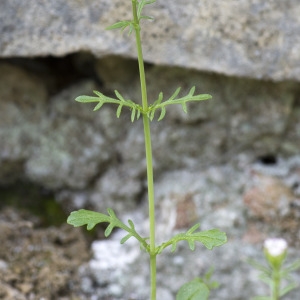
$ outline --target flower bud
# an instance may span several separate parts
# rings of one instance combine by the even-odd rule
[[[269,263],[272,267],[279,268],[282,264],[285,258],[286,257],[288,244],[287,244],[286,240],[285,240],[281,238],[271,238],[264,241],[264,252],[267,259]]]

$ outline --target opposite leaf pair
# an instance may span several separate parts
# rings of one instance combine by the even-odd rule
[[[136,232],[135,227],[132,221],[128,220],[129,226],[125,225],[120,219],[118,219],[112,209],[108,209],[108,215],[88,210],[81,209],[71,213],[67,220],[67,223],[76,227],[87,225],[87,229],[90,230],[94,228],[94,226],[100,223],[109,223],[105,231],[105,237],[109,236],[114,228],[117,227],[124,230],[129,233],[121,239],[121,244],[125,243],[129,238],[134,237],[140,242],[140,246],[148,252],[150,252],[150,246],[147,242],[148,238],[143,238]],[[167,247],[171,245],[172,247],[171,251],[175,252],[178,242],[183,241],[187,241],[191,250],[195,250],[195,242],[201,242],[209,251],[215,247],[223,245],[226,241],[226,234],[217,229],[213,229],[205,231],[195,232],[200,226],[200,224],[196,224],[185,233],[180,233],[174,236],[168,241],[156,247],[155,251],[155,255],[159,254]]]
[[[109,103],[118,105],[116,114],[119,119],[123,106],[130,108],[131,112],[131,121],[138,120],[141,114],[146,114],[151,121],[154,119],[156,110],[159,109],[161,110],[158,120],[159,121],[163,119],[166,113],[166,106],[173,104],[181,104],[184,112],[187,113],[187,109],[186,102],[207,100],[213,98],[208,94],[198,94],[194,95],[195,91],[195,87],[192,87],[189,92],[186,96],[180,98],[176,98],[180,92],[181,88],[179,86],[170,98],[164,101],[163,100],[163,94],[164,93],[160,92],[157,100],[145,110],[144,110],[142,106],[136,103],[129,99],[125,99],[116,89],[115,92],[117,98],[112,98],[107,96],[97,91],[93,92],[99,97],[83,96],[78,96],[75,100],[79,102],[84,103],[98,102],[98,104],[94,107],[94,111],[100,109],[105,103]]]

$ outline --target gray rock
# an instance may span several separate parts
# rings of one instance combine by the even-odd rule
[[[74,99],[78,92],[86,90],[93,87],[90,83],[84,83],[80,86],[77,86],[59,94],[51,101],[51,106],[47,117],[44,121],[44,127],[40,134],[40,140],[35,146],[34,151],[28,160],[25,165],[25,172],[27,177],[31,180],[43,184],[46,188],[55,189],[65,187],[79,189],[85,187],[93,178],[99,174],[114,154],[107,139],[101,131],[95,131],[91,123],[96,114],[88,118],[83,118],[87,115],[88,107],[84,108],[76,103]]]
[[[144,155],[144,145],[143,130],[141,120],[130,125],[130,112],[124,109],[120,119],[115,118],[116,107],[104,106],[100,111],[92,112],[93,105],[78,104],[73,100],[80,94],[92,95],[92,90],[98,87],[91,81],[85,81],[65,89],[49,99],[43,82],[32,73],[7,65],[1,74],[3,84],[1,100],[3,108],[0,112],[2,125],[1,162],[0,176],[2,181],[13,181],[19,178],[26,178],[49,189],[59,189],[74,198],[74,208],[82,194],[82,189],[86,187],[88,196],[84,198],[101,210],[112,199],[118,199],[118,203],[124,202],[124,207],[120,206],[118,211],[137,202],[143,192],[146,167]],[[152,131],[155,177],[157,178],[167,170],[175,170],[187,168],[196,171],[203,167],[231,160],[242,153],[253,159],[269,154],[295,155],[298,144],[297,91],[296,84],[261,82],[255,80],[230,78],[181,69],[155,66],[147,68],[149,103],[153,102],[162,89],[166,100],[180,85],[183,89],[182,96],[193,85],[197,86],[197,93],[212,93],[213,100],[188,105],[189,115],[185,114],[180,106],[169,106],[165,120],[151,123]],[[111,96],[115,87],[128,98],[139,101],[139,87],[138,76],[135,71],[136,61],[110,58],[98,60],[97,73],[105,86],[100,90]],[[23,97],[29,97],[29,88],[31,94],[28,104],[24,100],[22,110],[17,102]],[[123,69],[130,70],[127,78],[121,74]],[[107,175],[109,179],[113,186],[103,184]],[[100,199],[107,199],[102,204],[98,204]],[[134,187],[129,194],[130,186]],[[104,186],[108,187],[107,193]]]
[[[142,22],[145,60],[155,65],[146,65],[149,99],[151,104],[162,90],[167,98],[181,85],[183,95],[194,84],[198,93],[212,93],[213,100],[188,105],[189,115],[184,114],[181,107],[171,106],[164,121],[151,123],[156,187],[157,225],[157,240],[162,241],[200,221],[203,230],[217,227],[227,232],[230,241],[227,245],[210,252],[199,245],[194,253],[183,242],[172,256],[168,250],[158,258],[158,299],[172,299],[181,285],[196,276],[203,276],[211,265],[215,266],[215,278],[222,286],[212,293],[212,300],[243,299],[266,293],[266,287],[258,282],[258,274],[244,262],[247,257],[262,259],[261,245],[264,237],[282,235],[292,243],[291,252],[295,256],[299,232],[299,150],[300,133],[299,88],[295,82],[300,80],[299,6],[296,0],[291,0],[284,3],[241,0],[223,4],[216,1],[166,1],[154,4],[148,11],[157,20],[152,24]],[[122,220],[133,219],[139,232],[148,237],[148,230],[143,129],[141,121],[130,124],[130,112],[124,110],[120,119],[116,119],[114,107],[105,106],[99,111],[92,113],[92,106],[75,103],[73,98],[99,88],[94,81],[86,80],[67,87],[55,95],[49,96],[47,89],[49,82],[33,73],[12,65],[0,63],[0,184],[14,183],[21,179],[33,182],[55,192],[55,197],[69,209],[89,206],[103,213],[110,206]],[[0,57],[50,55],[60,56],[80,50],[91,52],[100,58],[96,61],[95,71],[102,84],[101,90],[111,96],[116,88],[127,98],[140,102],[139,85],[133,38],[119,33],[104,31],[104,27],[121,18],[130,18],[130,1],[64,1],[27,1],[5,0],[1,2],[0,19]],[[110,239],[93,247],[93,260],[82,268],[82,291],[96,299],[148,299],[148,284],[149,278],[147,257],[131,239],[122,248],[118,243],[123,233],[117,230]],[[282,181],[291,198],[284,202],[285,214],[281,215],[285,222],[259,219],[260,215],[252,213],[243,199],[254,181],[252,175],[256,172],[276,178],[272,191]],[[269,155],[275,157],[274,166],[253,162]],[[75,64],[82,69],[90,57],[80,53]],[[260,204],[269,195],[256,192],[251,197]],[[203,70],[249,78],[237,78],[195,71]],[[192,67],[190,71],[177,66]],[[296,299],[297,295],[291,294],[290,299]],[[276,83],[260,79],[281,81]],[[135,58],[125,60],[121,56]]]
[[[130,169],[128,171],[122,167],[116,168],[112,167],[98,179],[95,184],[90,190],[89,201],[92,205],[97,211],[106,212],[107,208],[112,208],[120,216],[124,215],[127,212],[136,209],[137,203],[141,202],[140,196],[144,190],[144,188],[142,185],[142,180],[138,177],[131,176]]]
[[[181,96],[185,95],[191,86],[197,86],[196,93],[210,93],[214,98],[198,103],[192,103],[188,105],[188,115],[183,112],[181,106],[169,106],[164,120],[152,123],[152,134],[155,165],[158,170],[166,168],[196,167],[213,162],[226,160],[243,151],[250,151],[258,157],[268,153],[281,152],[287,155],[294,155],[297,147],[288,136],[296,136],[298,131],[291,128],[297,127],[298,119],[294,116],[297,111],[297,102],[296,85],[288,82],[277,84],[269,82],[260,82],[249,79],[239,79],[239,85],[234,78],[205,74],[194,71],[177,68],[171,68],[157,66],[147,69],[148,89],[148,95],[149,103],[153,103],[157,99],[159,92],[163,91],[165,99],[171,96],[178,87],[182,87]],[[139,89],[138,76],[130,76],[131,80],[130,88],[125,84],[125,93],[128,98],[139,101]],[[127,148],[126,144],[133,145],[133,138],[142,142],[142,128],[138,129],[134,126],[130,127],[128,137],[119,148]],[[116,68],[109,67],[102,62],[103,69],[98,73],[101,78],[101,72],[111,74],[115,71],[118,79],[122,76]],[[132,160],[129,156],[133,156],[132,152],[125,151],[124,161]],[[133,62],[125,60],[123,65],[125,69]],[[142,157],[135,153],[137,160],[141,161]],[[140,143],[139,150],[143,147]],[[160,115],[158,111],[156,118]],[[123,63],[118,60],[119,64]]]
[[[181,107],[170,107],[164,120],[151,123],[152,131],[155,177],[155,193],[157,213],[157,241],[162,242],[200,221],[203,231],[217,226],[228,234],[229,242],[226,246],[209,251],[198,245],[195,252],[190,251],[187,244],[181,242],[173,255],[168,248],[158,259],[158,296],[163,299],[172,299],[182,284],[197,276],[203,276],[212,264],[215,268],[214,279],[221,283],[220,289],[212,291],[212,299],[248,299],[252,296],[266,293],[266,287],[258,281],[258,274],[244,261],[248,257],[262,260],[261,246],[264,238],[271,236],[282,236],[291,243],[291,253],[295,256],[300,233],[299,226],[299,175],[298,130],[299,124],[298,111],[297,85],[289,82],[275,83],[246,79],[238,79],[169,67],[147,66],[149,100],[155,100],[161,89],[167,98],[178,86],[182,86],[184,93],[191,85],[196,85],[198,91],[213,94],[213,99],[196,105],[188,105],[189,115],[184,114]],[[136,224],[136,229],[144,236],[148,236],[148,208],[146,192],[143,130],[141,120],[130,125],[130,112],[125,110],[118,120],[115,116],[115,107],[105,106],[100,111],[92,112],[93,106],[74,102],[74,98],[81,94],[91,95],[91,91],[97,87],[93,81],[85,80],[68,87],[50,97],[46,89],[47,83],[32,73],[8,64],[0,65],[0,178],[1,184],[13,183],[22,178],[55,191],[56,199],[70,210],[88,206],[104,213],[110,206],[124,222],[131,218]],[[83,293],[96,299],[148,299],[149,292],[148,287],[149,279],[147,255],[139,250],[139,245],[131,238],[123,247],[118,243],[125,233],[117,230],[108,241],[100,241],[101,249],[93,246],[94,255],[93,260],[81,268]],[[104,85],[100,90],[111,95],[116,87],[128,97],[139,101],[138,80],[132,60],[110,58],[97,61],[97,73]],[[272,219],[272,208],[268,207],[267,211],[271,218],[261,219],[259,214],[251,213],[251,206],[244,200],[249,190],[253,189],[251,204],[263,204],[265,198],[270,197],[269,188],[277,195],[276,190],[281,184],[285,186],[284,190],[289,196],[289,202],[285,202],[286,214],[280,216],[284,222],[277,223]],[[263,177],[275,177],[274,185],[263,186]],[[262,163],[264,155],[274,156],[272,164]],[[122,76],[123,64],[129,71],[128,77]],[[295,299],[295,294],[291,294],[290,299]]]
[[[33,154],[33,146],[38,142],[40,135],[41,125],[44,119],[44,114],[46,109],[47,93],[44,82],[35,76],[15,66],[9,64],[1,63],[0,66],[0,154],[0,182],[5,183],[13,182],[17,179],[23,178],[23,167],[28,158]]]
[[[243,204],[242,199],[243,192],[250,179],[248,171],[258,165],[249,165],[240,169],[238,164],[234,167],[230,164],[226,165],[210,167],[197,172],[179,171],[169,172],[162,176],[156,186],[157,220],[157,243],[163,242],[178,232],[184,231],[189,227],[181,228],[176,228],[178,208],[183,199],[188,210],[187,194],[194,203],[194,208],[199,218],[195,221],[200,223],[203,230],[210,229],[216,226],[228,233],[228,243],[211,251],[198,244],[194,253],[189,249],[187,243],[180,242],[175,252],[171,253],[169,247],[157,257],[157,277],[158,291],[168,299],[174,297],[181,285],[196,277],[202,277],[212,266],[214,269],[212,280],[217,281],[221,286],[217,289],[212,291],[210,299],[216,300],[239,299],[249,299],[256,296],[268,294],[268,289],[266,285],[259,281],[259,272],[246,261],[250,259],[266,264],[262,248],[264,238],[275,235],[287,238],[291,234],[286,232],[279,232],[273,226],[270,232],[264,224],[256,234],[261,235],[255,242],[248,239],[249,232],[251,228],[251,217],[245,213],[246,208]],[[148,259],[143,251],[137,252],[138,246],[134,239],[130,239],[121,247],[118,241],[126,234],[122,231],[115,231],[110,240],[103,240],[95,243],[93,247],[93,259],[85,270],[85,278],[95,278],[98,289],[94,295],[100,300],[110,296],[116,299],[134,299],[145,300],[149,298],[149,278]],[[146,203],[143,211],[133,211],[130,217],[135,223],[137,231],[144,236],[148,235],[148,227]],[[298,258],[297,250],[291,245],[289,249],[289,262]],[[283,161],[279,165],[289,167],[289,174],[292,170],[291,160]],[[287,296],[287,299],[295,299],[300,291],[296,290]],[[298,283],[300,274],[294,273],[293,277]],[[108,286],[113,285],[111,290],[103,283],[103,279]],[[274,166],[274,173],[279,166]]]
[[[215,0],[181,2],[169,0],[159,1],[154,5],[148,8],[145,13],[154,16],[155,20],[152,24],[143,21],[142,35],[144,46],[144,52],[146,60],[155,64],[176,65],[226,74],[256,78],[269,78],[275,80],[283,80],[287,79],[300,80],[300,74],[298,63],[300,59],[299,40],[300,25],[299,20],[299,5],[297,0],[291,0],[280,3],[275,1],[263,2],[255,0],[230,1],[225,3]],[[33,0],[20,3],[16,0],[1,0],[0,23],[1,40],[0,53],[1,57],[22,56],[38,56],[51,55],[60,56],[81,50],[87,50],[98,56],[113,54],[132,57],[136,56],[133,36],[129,38],[117,32],[105,32],[105,27],[121,19],[131,19],[131,1],[90,0],[83,2],[71,0],[65,1],[43,1],[37,2]]]
[[[50,189],[65,187],[78,189],[87,185],[94,177],[98,175],[115,153],[110,145],[110,140],[115,138],[119,130],[110,123],[109,116],[112,112],[108,109],[106,115],[99,121],[96,115],[90,114],[90,108],[81,106],[73,100],[79,93],[93,89],[93,84],[86,82],[59,94],[49,103],[46,89],[43,82],[30,73],[9,65],[2,64],[0,69],[1,83],[0,91],[1,115],[0,120],[1,124],[0,129],[1,150],[0,167],[0,181],[5,182],[13,182],[18,179],[25,178]],[[93,130],[92,123],[106,127],[107,131],[102,132]]]

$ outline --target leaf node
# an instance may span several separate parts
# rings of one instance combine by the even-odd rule
[[[109,236],[114,228],[120,228],[129,233],[121,239],[121,244],[125,243],[130,237],[135,237],[140,243],[142,248],[149,252],[149,245],[146,238],[142,238],[135,229],[134,223],[130,220],[128,220],[128,226],[124,224],[121,220],[117,218],[113,210],[108,208],[108,215],[84,209],[79,209],[81,210],[71,212],[67,220],[67,223],[75,227],[79,227],[87,224],[87,229],[90,230],[94,228],[96,224],[105,223],[109,223],[104,233],[105,237]]]

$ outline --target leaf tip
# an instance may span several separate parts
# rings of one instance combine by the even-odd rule
[[[82,96],[79,96],[75,98],[75,101],[80,102],[82,102]]]

